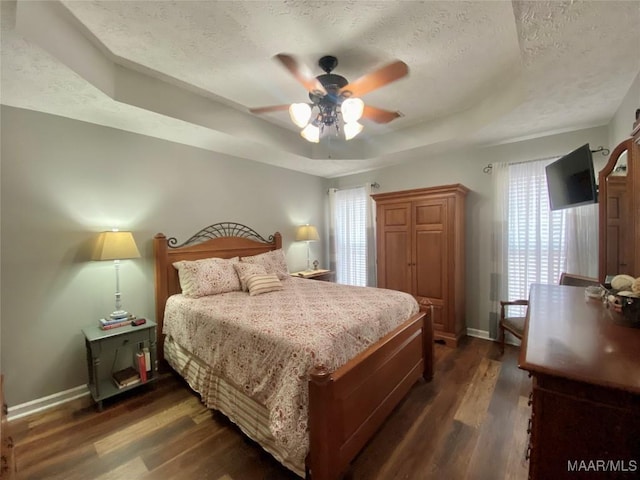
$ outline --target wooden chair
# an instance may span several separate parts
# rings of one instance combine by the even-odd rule
[[[505,332],[507,331],[520,340],[522,340],[526,316],[507,316],[507,307],[512,306],[528,306],[528,300],[515,300],[513,301],[500,301],[499,339],[500,342],[501,354],[504,354],[505,338]],[[563,272],[560,277],[559,285],[584,287],[596,285],[597,286],[601,284],[597,279],[593,278],[576,275]]]

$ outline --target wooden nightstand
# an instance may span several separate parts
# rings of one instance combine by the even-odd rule
[[[89,382],[88,386],[93,398],[97,403],[99,410],[102,410],[102,400],[156,380],[158,376],[157,372],[156,339],[156,323],[147,319],[145,324],[134,326],[125,326],[104,330],[97,325],[88,326],[82,329],[85,337]],[[147,379],[124,387],[117,387],[112,375],[114,372],[129,367],[136,367],[136,353],[146,347],[149,351],[150,368],[146,373]]]
[[[300,277],[308,279],[318,280],[322,281],[335,282],[335,272],[330,270],[326,270],[318,269],[320,270],[303,271],[291,273],[291,276]]]

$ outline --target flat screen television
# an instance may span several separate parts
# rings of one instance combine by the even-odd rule
[[[597,203],[597,189],[592,156],[589,144],[585,144],[554,162],[546,166],[546,176],[551,210],[554,211],[588,204]]]

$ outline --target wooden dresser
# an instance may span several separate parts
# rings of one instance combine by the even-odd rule
[[[583,287],[535,284],[531,288],[526,326],[520,356],[520,368],[529,371],[533,377],[532,410],[529,431],[529,478],[534,479],[634,479],[640,477],[640,329],[626,326],[599,301],[585,299]]]
[[[405,291],[415,296],[418,301],[429,300],[433,306],[434,335],[436,340],[443,340],[447,345],[456,346],[461,336],[466,335],[465,311],[465,198],[469,190],[462,184],[449,185],[371,195],[376,202],[377,216],[377,287]]]

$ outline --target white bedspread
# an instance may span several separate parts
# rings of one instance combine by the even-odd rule
[[[282,281],[284,290],[253,296],[245,292],[233,292],[193,299],[178,294],[169,298],[166,306],[163,333],[172,336],[176,342],[210,365],[215,372],[267,408],[270,419],[270,429],[279,448],[289,453],[292,463],[303,464],[308,450],[307,419],[308,391],[308,372],[316,365],[323,364],[333,371],[342,365],[419,311],[418,304],[411,295],[392,290],[348,286],[291,277]]]

